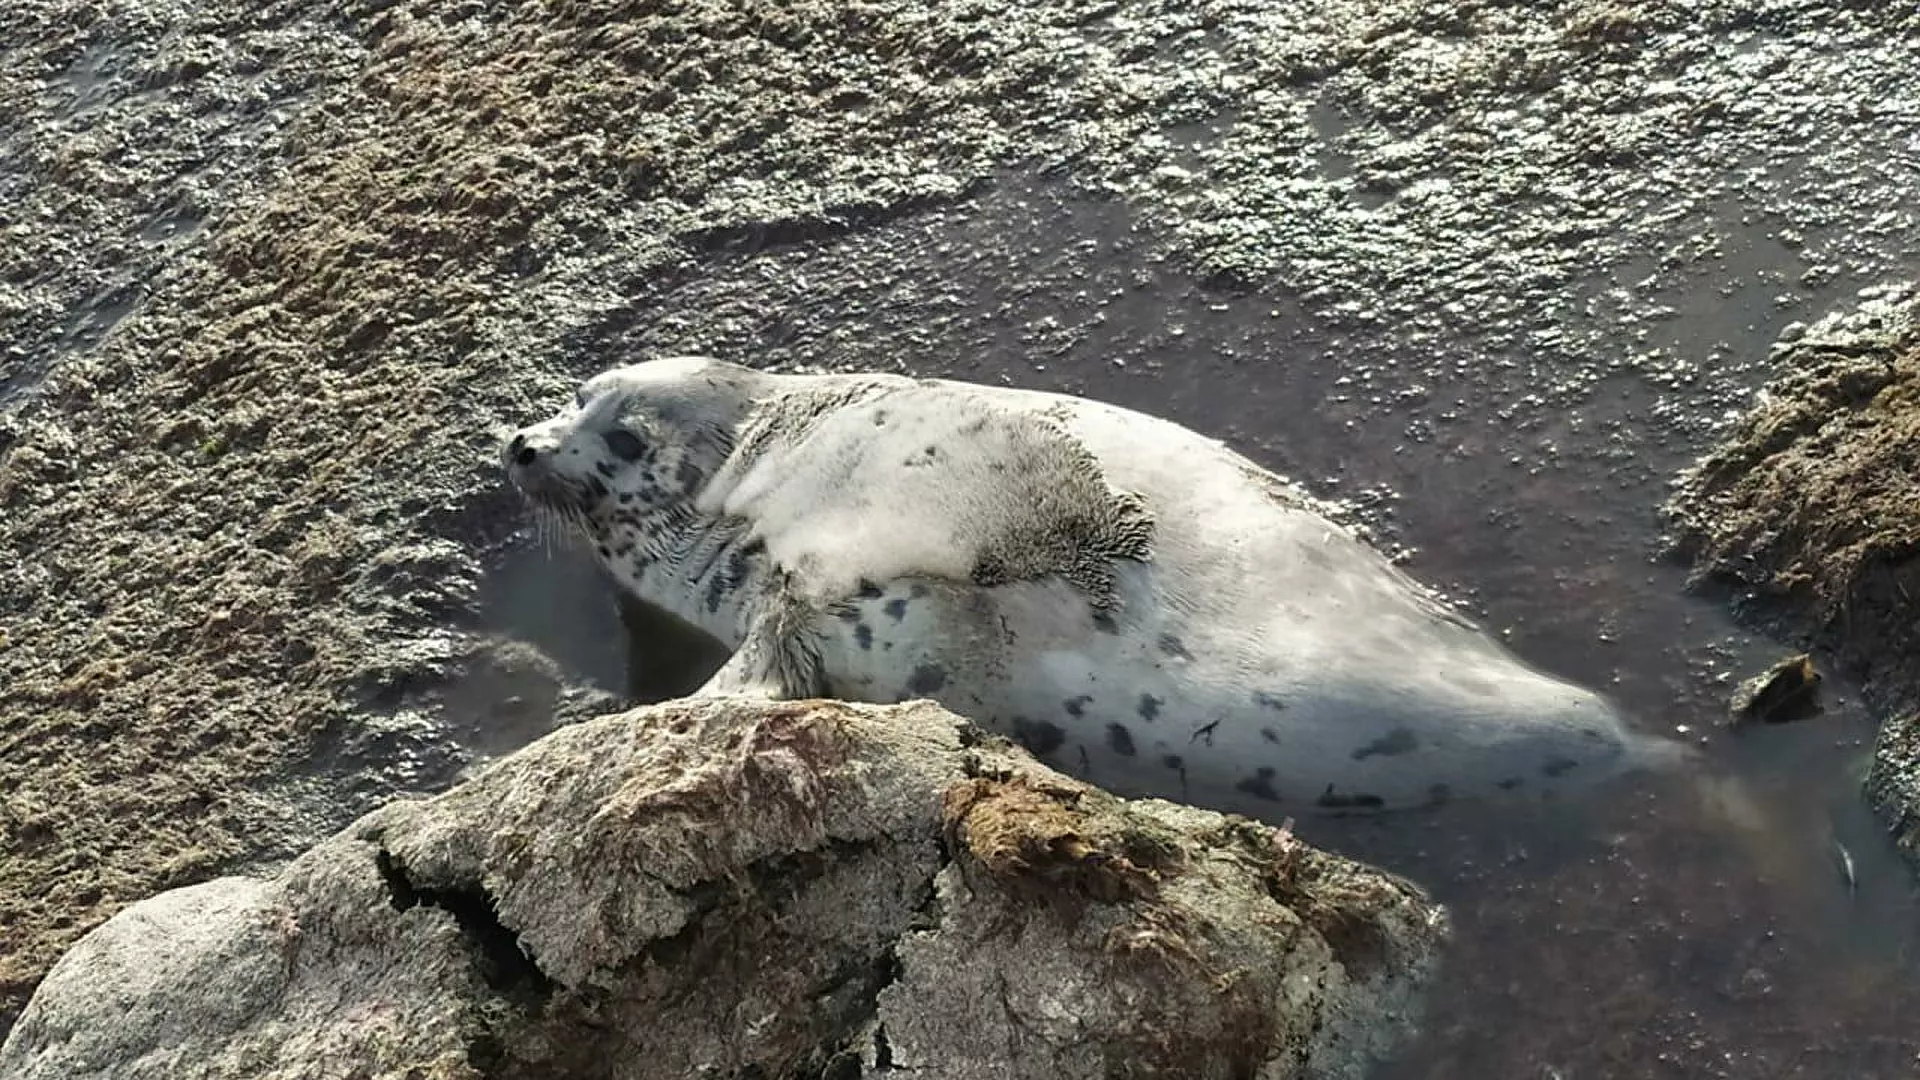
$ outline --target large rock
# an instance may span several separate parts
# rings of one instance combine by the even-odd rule
[[[1831,649],[1851,675],[1865,680],[1890,720],[1883,725],[1868,786],[1869,797],[1910,854],[1920,854],[1920,619],[1920,297],[1913,285],[1878,290],[1855,309],[1842,310],[1793,335],[1775,351],[1782,372],[1714,450],[1683,475],[1668,511],[1675,525],[1675,548],[1695,562],[1697,579],[1733,589],[1745,612],[1803,640]]]
[[[927,702],[884,707],[707,699],[678,702],[567,726],[441,796],[390,804],[303,855],[270,880],[230,877],[164,893],[126,909],[81,940],[47,975],[0,1053],[0,1074],[14,1080],[167,1077],[476,1077],[855,1076],[899,1071],[939,1077],[1356,1077],[1404,1032],[1447,925],[1413,886],[1308,847],[1283,830],[1159,801],[1125,802],[1057,774]]]

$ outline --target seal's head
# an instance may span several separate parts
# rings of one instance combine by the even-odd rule
[[[502,462],[514,486],[533,503],[600,544],[618,523],[636,524],[642,517],[687,508],[732,447],[734,431],[751,402],[752,370],[700,357],[676,357],[605,371],[580,386],[573,405],[550,419],[515,431],[501,449]]]

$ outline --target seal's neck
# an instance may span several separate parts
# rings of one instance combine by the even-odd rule
[[[709,633],[729,648],[737,648],[743,637],[745,613],[750,597],[760,588],[765,572],[764,546],[752,537],[743,519],[707,517],[679,505],[645,513],[621,512],[610,531],[616,542],[598,549],[601,560],[623,587],[646,602],[665,609]]]

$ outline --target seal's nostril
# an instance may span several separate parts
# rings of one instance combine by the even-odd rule
[[[537,452],[534,448],[525,445],[523,440],[516,437],[513,447],[513,458],[516,464],[522,467],[530,465],[537,456]]]

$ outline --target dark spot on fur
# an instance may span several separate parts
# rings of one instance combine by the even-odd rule
[[[1109,747],[1117,754],[1130,757],[1135,755],[1136,749],[1131,735],[1128,729],[1116,722],[1107,727],[1107,739]]]
[[[750,575],[751,567],[749,555],[744,549],[735,549],[731,554],[726,572],[730,585],[736,587],[744,583]]]
[[[1220,721],[1216,720],[1196,728],[1190,737],[1190,742],[1197,741],[1204,737],[1206,743],[1210,748],[1213,744],[1213,735],[1218,726]]]
[[[1603,742],[1607,739],[1603,732],[1596,728],[1587,727],[1581,729],[1580,733],[1585,738],[1591,741],[1599,742]]]
[[[1022,717],[1015,717],[1012,722],[1015,740],[1035,756],[1045,756],[1059,749],[1065,742],[1065,732],[1058,726],[1045,721],[1035,722]]]
[[[1556,758],[1548,762],[1541,770],[1543,775],[1556,778],[1578,767],[1580,763],[1575,760],[1564,758]]]
[[[881,427],[885,426],[887,418],[887,413],[883,410],[875,410],[873,414],[873,422],[876,427]]]
[[[1253,775],[1245,777],[1236,784],[1236,790],[1246,793],[1267,801],[1277,802],[1281,799],[1272,782],[1276,770],[1270,767],[1261,767]]]
[[[913,671],[907,683],[907,691],[917,694],[930,694],[941,689],[947,683],[947,674],[942,667],[932,664],[922,664]]]
[[[1079,695],[1064,702],[1065,711],[1071,716],[1077,718],[1083,716],[1085,707],[1089,703],[1093,701],[1092,695]]]
[[[620,504],[625,505],[631,503],[633,496],[631,492],[622,492],[618,495],[617,500]]]
[[[1164,700],[1149,694],[1142,694],[1137,707],[1137,712],[1145,721],[1152,722],[1156,720]]]
[[[897,598],[888,602],[885,606],[885,612],[896,621],[902,620],[907,610],[908,602],[905,598]]]
[[[1286,707],[1283,701],[1276,695],[1263,691],[1255,691],[1252,695],[1252,699],[1256,705],[1275,710],[1282,710]]]
[[[1194,658],[1186,648],[1180,638],[1172,634],[1162,634],[1158,641],[1159,648],[1164,654],[1181,659],[1190,660]]]
[[[1511,777],[1506,779],[1499,781],[1496,786],[1503,791],[1512,791],[1517,789],[1522,786],[1524,781],[1521,777]]]
[[[599,555],[604,559],[612,557],[612,551],[608,545],[602,544],[596,548]]]
[[[858,583],[858,597],[865,599],[872,599],[885,595],[880,587],[869,579],[861,578]]]
[[[1270,728],[1264,727],[1260,729],[1261,738],[1270,743],[1278,744],[1280,740],[1276,732]]]
[[[863,622],[855,627],[855,638],[858,645],[863,651],[871,649],[873,637],[872,628]]]
[[[1375,756],[1396,756],[1414,751],[1420,746],[1419,739],[1410,730],[1399,728],[1352,752],[1351,757],[1355,760],[1363,760]]]
[[[1118,634],[1119,630],[1117,623],[1109,612],[1097,611],[1092,616],[1093,625],[1100,631],[1110,634]]]
[[[676,478],[683,491],[690,494],[698,491],[704,481],[704,476],[699,467],[690,460],[683,458],[676,467]]]
[[[1316,801],[1321,808],[1336,809],[1349,809],[1353,808],[1374,809],[1384,806],[1384,801],[1380,796],[1362,793],[1350,794],[1336,794],[1331,784]]]
[[[1169,754],[1162,757],[1162,764],[1167,768],[1175,770],[1180,770],[1184,769],[1184,761],[1182,757],[1178,755]]]

